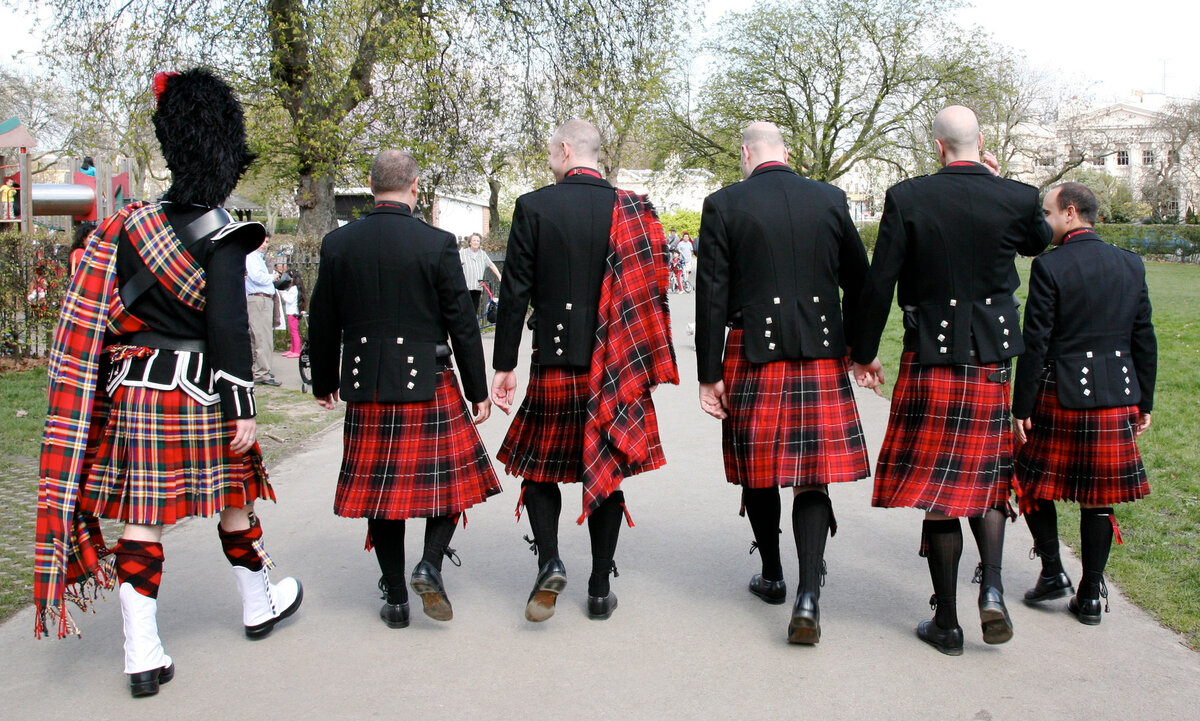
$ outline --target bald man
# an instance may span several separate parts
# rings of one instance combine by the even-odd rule
[[[984,641],[992,645],[1007,642],[1014,632],[1004,601],[1001,568],[1005,520],[1013,513],[1009,505],[1013,465],[1009,410],[1010,360],[1023,351],[1015,291],[1020,284],[1014,263],[1016,254],[1035,255],[1045,249],[1051,234],[1043,218],[1036,188],[996,176],[991,155],[986,166],[981,162],[983,139],[974,112],[960,105],[942,109],[932,124],[941,171],[901,182],[888,190],[876,246],[861,303],[863,319],[852,341],[853,370],[860,385],[875,387],[884,381],[876,355],[895,288],[904,319],[903,353],[884,441],[876,466],[873,506],[913,507],[925,510],[921,554],[927,557],[934,590],[935,617],[918,625],[917,636],[947,655],[961,655],[965,641],[955,610],[958,568],[963,545],[960,518],[967,517],[982,558],[976,574],[981,583],[978,604]]]
[[[702,410],[722,421],[723,451],[727,482],[741,486],[741,503],[750,522],[763,570],[751,578],[749,591],[769,604],[783,604],[788,597],[779,550],[780,486],[793,488],[792,527],[799,559],[797,594],[787,632],[790,643],[816,644],[820,637],[818,601],[823,578],[826,538],[837,529],[827,488],[829,483],[860,480],[870,474],[859,416],[846,370],[846,330],[857,318],[857,305],[867,270],[867,253],[849,216],[845,193],[833,186],[800,177],[787,165],[789,155],[777,126],[756,122],[746,129],[740,150],[743,181],[713,193],[704,201],[700,234],[705,251],[699,262],[696,341]]]
[[[523,478],[522,497],[532,532],[531,544],[539,560],[539,571],[524,612],[528,621],[541,622],[554,615],[557,597],[566,587],[566,570],[558,550],[558,524],[563,500],[557,484],[583,482],[583,519],[587,518],[593,556],[586,609],[591,619],[609,619],[618,601],[609,584],[625,501],[620,479],[661,466],[664,462],[650,390],[655,383],[678,381],[669,328],[665,242],[662,229],[647,198],[615,189],[597,171],[601,138],[596,128],[584,120],[571,120],[557,129],[549,141],[549,166],[557,183],[518,197],[507,247],[494,346],[492,400],[506,414],[512,408],[519,385],[515,369],[527,309],[532,305],[533,352],[527,392],[497,456],[509,474]],[[618,411],[607,391],[618,388],[628,405]],[[612,445],[632,440],[620,448],[618,463]]]

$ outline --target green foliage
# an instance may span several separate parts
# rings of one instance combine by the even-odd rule
[[[58,317],[63,298],[69,282],[67,260],[67,249],[59,244],[64,237],[47,234],[37,234],[31,238],[12,233],[0,235],[0,356],[26,358],[41,355],[47,351]]]
[[[1156,224],[1152,225],[1102,224],[1096,226],[1097,233],[1108,242],[1148,258],[1179,261],[1193,263],[1200,262],[1200,226]]]
[[[879,229],[879,222],[873,222],[869,223],[865,222],[857,225],[859,234],[868,253],[873,253],[877,240]]]
[[[1150,208],[1144,204],[1135,201],[1132,189],[1124,179],[1098,170],[1086,169],[1076,169],[1065,175],[1066,179],[1084,184],[1095,193],[1099,204],[1099,214],[1102,222],[1121,224],[1133,222],[1150,214]]]
[[[680,209],[675,211],[660,215],[660,219],[664,232],[669,233],[671,229],[675,229],[681,236],[683,232],[688,232],[693,239],[698,238],[700,226],[701,214],[698,210]]]

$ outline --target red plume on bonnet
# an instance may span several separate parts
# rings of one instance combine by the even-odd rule
[[[159,105],[161,97],[166,88],[166,85],[169,78],[179,74],[176,72],[159,72],[154,75],[152,87],[154,96],[156,103],[156,107]]]

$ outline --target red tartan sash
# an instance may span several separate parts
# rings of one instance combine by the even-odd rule
[[[49,401],[40,462],[34,569],[35,636],[40,637],[56,626],[59,639],[78,630],[65,606],[68,599],[84,610],[103,588],[112,588],[115,578],[103,558],[107,553],[95,519],[76,511],[80,481],[86,472],[85,453],[89,437],[107,422],[108,401],[98,375],[106,330],[121,334],[147,329],[147,325],[126,311],[117,288],[116,249],[123,229],[159,282],[191,307],[204,308],[204,272],[183,249],[156,204],[133,203],[105,220],[89,239],[80,266],[71,283],[59,319],[49,357]]]
[[[658,428],[641,413],[641,404],[649,401],[650,388],[661,383],[679,384],[678,368],[671,339],[669,311],[666,296],[668,277],[663,229],[646,197],[618,189],[613,215],[608,255],[599,299],[595,349],[589,371],[587,418],[584,429],[583,512],[579,524],[620,485],[625,469],[641,467],[650,457],[651,440],[657,438]]]

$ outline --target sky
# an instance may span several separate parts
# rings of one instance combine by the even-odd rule
[[[1133,91],[1162,92],[1164,84],[1168,96],[1200,98],[1200,6],[1181,0],[1070,0],[974,0],[973,4],[958,11],[955,16],[960,25],[977,25],[990,34],[993,40],[1023,53],[1032,67],[1048,74],[1053,80],[1079,86],[1079,94],[1104,102],[1126,99]],[[31,53],[38,48],[40,38],[27,11],[28,4],[18,0],[6,25],[6,37],[0,46],[8,49],[0,60],[12,66],[12,53],[21,50]],[[715,28],[725,11],[745,9],[751,0],[707,0],[706,26]],[[16,63],[23,65],[32,64],[33,59],[25,54]]]

